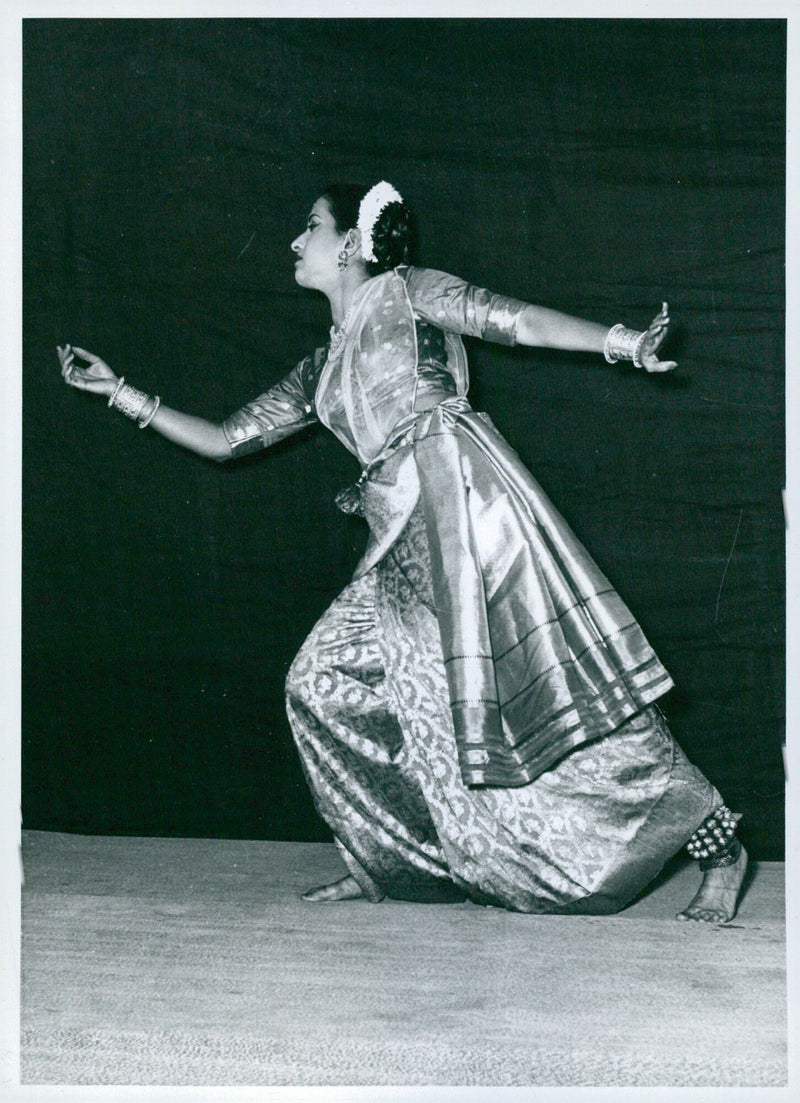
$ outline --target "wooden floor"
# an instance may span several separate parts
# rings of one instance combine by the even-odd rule
[[[628,911],[611,918],[530,916],[466,904],[418,905],[397,902],[308,905],[299,900],[300,890],[341,874],[335,848],[326,844],[87,837],[27,831],[23,838],[22,1083],[76,1085],[433,1085],[778,1086],[786,1084],[786,1019],[783,866],[772,862],[758,866],[734,924],[719,928],[674,922],[673,915],[692,893],[699,874],[682,864]]]

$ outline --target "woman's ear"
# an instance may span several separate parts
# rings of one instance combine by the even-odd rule
[[[355,258],[357,255],[360,259],[361,239],[361,234],[358,228],[349,228],[346,233],[343,247],[349,256]]]

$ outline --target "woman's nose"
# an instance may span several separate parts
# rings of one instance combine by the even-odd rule
[[[301,249],[302,244],[302,240],[304,235],[301,235],[292,242],[290,247],[295,253],[299,253]]]

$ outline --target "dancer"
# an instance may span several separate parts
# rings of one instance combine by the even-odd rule
[[[304,232],[293,241],[296,283],[326,295],[332,314],[331,338],[271,388],[218,425],[180,412],[129,385],[98,356],[71,344],[58,349],[63,377],[70,386],[106,396],[110,407],[205,457],[223,461],[266,447],[319,420],[359,459],[363,474],[337,501],[343,511],[360,513],[370,526],[367,547],[350,584],[317,623],[292,664],[286,683],[288,716],[315,805],[332,830],[347,872],[339,881],[304,894],[310,902],[389,897],[421,901],[464,899],[529,912],[608,914],[625,907],[685,844],[705,874],[698,893],[677,918],[718,923],[733,918],[748,858],[735,833],[738,817],[676,744],[656,703],[673,683],[626,606],[486,415],[473,411],[466,398],[468,375],[462,334],[502,343],[603,354],[610,363],[624,359],[650,373],[677,367],[657,355],[670,324],[666,302],[645,332],[595,323],[486,291],[447,274],[410,265],[409,210],[396,189],[384,181],[369,188],[337,184],[313,203]]]

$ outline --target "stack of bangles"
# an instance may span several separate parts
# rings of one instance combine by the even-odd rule
[[[118,381],[115,389],[108,401],[109,408],[115,408],[129,418],[137,421],[139,428],[144,429],[149,425],[158,410],[161,401],[158,395],[153,397],[125,383],[125,379],[122,375]],[[149,403],[153,404],[146,410]]]
[[[604,355],[607,363],[615,363],[620,360],[631,360],[636,368],[642,368],[643,364],[640,357],[642,346],[648,331],[636,331],[618,323],[610,329],[606,337],[604,345]]]

